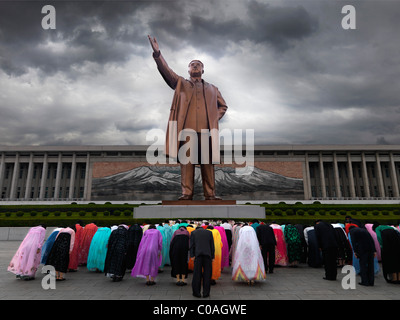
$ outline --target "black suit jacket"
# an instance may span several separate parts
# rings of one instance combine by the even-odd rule
[[[359,228],[355,227],[357,228],[352,228],[349,232],[352,245],[354,251],[357,256],[360,256],[366,253],[372,253],[376,252],[375,244],[372,237],[368,231],[369,230],[367,230],[363,228]]]
[[[316,224],[314,228],[316,237],[317,237],[319,248],[323,249],[322,250],[334,248],[337,248],[338,246],[334,229],[332,225],[323,221],[322,221],[317,224]]]
[[[215,255],[214,239],[212,233],[208,230],[206,230],[200,227],[190,233],[190,257],[197,257],[201,255],[209,256],[212,259],[214,259]]]
[[[268,225],[264,225],[262,224],[257,227],[256,232],[259,243],[262,246],[273,245],[277,245],[275,235],[272,228]]]

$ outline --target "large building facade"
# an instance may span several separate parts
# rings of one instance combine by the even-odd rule
[[[175,164],[150,164],[146,155],[148,146],[32,146],[20,147],[2,146],[0,150],[0,201],[23,201],[113,201],[136,201],[176,199],[180,194],[179,166]],[[322,200],[327,199],[350,200],[400,200],[400,145],[276,145],[274,146],[254,146],[254,154],[246,154],[253,157],[251,175],[238,175],[235,170],[238,166],[235,162],[227,164],[225,150],[220,151],[225,163],[216,166],[216,186],[218,194],[225,198],[240,200]],[[196,173],[197,191],[201,192],[201,174]],[[196,195],[201,199],[201,194]]]

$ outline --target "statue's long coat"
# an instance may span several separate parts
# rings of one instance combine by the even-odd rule
[[[171,107],[166,137],[165,151],[166,157],[177,158],[179,146],[179,135],[184,127],[190,101],[194,93],[195,87],[192,81],[179,76],[171,70],[161,54],[152,54],[155,60],[159,71],[168,85],[175,91]],[[226,104],[217,87],[202,80],[204,84],[204,94],[208,119],[209,129],[211,133],[211,161],[215,164],[220,162],[220,156],[218,126],[218,122],[226,112],[227,108]]]

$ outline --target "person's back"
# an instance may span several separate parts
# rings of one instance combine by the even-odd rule
[[[356,254],[371,253],[375,252],[376,251],[375,246],[375,244],[372,237],[368,231],[367,229],[354,227],[350,229],[350,236],[352,241],[353,249]]]
[[[336,263],[337,257],[337,244],[335,232],[333,226],[323,221],[317,221],[317,222],[314,228],[316,237],[318,241],[318,246],[322,251],[322,255],[325,272],[325,276],[324,279],[329,280],[336,280],[337,274],[337,267]]]
[[[270,225],[260,224],[257,228],[256,232],[259,243],[261,246],[270,245],[276,245],[276,240],[272,227],[268,226]]]
[[[191,235],[190,248],[190,252],[192,257],[196,257],[201,255],[210,256],[213,260],[214,258],[214,243],[213,236],[211,232],[205,229],[201,228],[197,228],[196,230],[192,231]]]
[[[315,225],[315,233],[317,237],[318,241],[319,247],[323,249],[333,248],[337,247],[337,244],[335,232],[333,226],[323,221],[321,221]]]
[[[212,261],[215,256],[214,250],[215,251],[213,235],[211,231],[199,227],[191,233],[190,238],[190,256],[195,257],[192,284],[193,295],[200,298],[201,283],[203,283],[203,297],[208,297],[210,293],[210,286],[212,271]]]

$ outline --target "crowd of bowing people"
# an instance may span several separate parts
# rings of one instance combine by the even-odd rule
[[[121,281],[127,272],[132,276],[146,279],[146,285],[154,285],[159,272],[163,272],[166,265],[171,267],[171,276],[175,279],[177,287],[187,285],[188,274],[195,270],[195,260],[200,260],[195,250],[196,245],[192,233],[199,229],[208,230],[212,235],[210,262],[210,285],[216,284],[224,269],[229,268],[234,281],[244,281],[251,285],[258,281],[266,280],[266,273],[273,273],[276,266],[293,267],[304,264],[314,268],[325,268],[325,280],[336,280],[337,268],[346,265],[353,265],[357,274],[361,276],[360,284],[370,286],[374,285],[374,276],[379,273],[381,261],[383,276],[388,283],[400,283],[400,226],[363,223],[347,216],[344,223],[329,223],[319,220],[312,226],[288,223],[282,224],[261,222],[257,220],[249,222],[236,222],[232,220],[173,221],[169,220],[155,224],[118,225],[107,227],[98,227],[93,222],[83,226],[81,222],[71,226],[56,228],[45,241],[46,226],[41,225],[30,229],[8,266],[8,270],[16,275],[18,279],[33,280],[40,264],[53,266],[56,272],[56,281],[64,281],[67,272],[76,272],[81,268],[86,268],[91,272],[102,273],[114,281]]]

